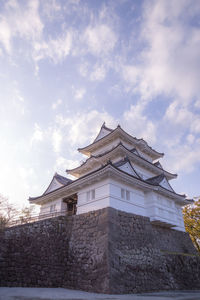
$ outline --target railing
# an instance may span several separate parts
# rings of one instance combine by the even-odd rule
[[[24,224],[30,223],[47,219],[52,218],[54,218],[60,216],[69,216],[74,214],[73,212],[65,210],[61,210],[63,211],[55,211],[50,213],[40,214],[32,214],[34,215],[23,217],[25,216],[20,216],[13,219],[5,226],[7,227],[11,227]]]

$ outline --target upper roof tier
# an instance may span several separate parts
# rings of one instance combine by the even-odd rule
[[[98,169],[100,166],[104,165],[109,161],[115,162],[120,160],[122,158],[128,156],[131,161],[134,165],[137,165],[145,170],[152,172],[152,176],[154,176],[164,173],[168,180],[178,177],[177,176],[177,175],[164,170],[159,162],[153,163],[141,156],[135,148],[131,149],[126,148],[120,141],[115,147],[102,154],[96,155],[92,155],[81,165],[75,168],[70,170],[66,170],[68,174],[70,174],[78,178],[94,170],[94,169]]]
[[[157,159],[161,157],[165,154],[158,152],[150,147],[147,143],[147,142],[142,139],[136,139],[138,138],[132,136],[126,132],[118,125],[115,129],[111,129],[105,126],[105,122],[101,128],[98,134],[93,143],[87,146],[82,148],[78,148],[78,151],[88,156],[90,156],[94,154],[101,153],[101,149],[103,148],[103,149],[112,144],[112,142],[116,141],[117,140],[127,143],[133,147],[137,148],[143,153],[150,157],[152,161]]]

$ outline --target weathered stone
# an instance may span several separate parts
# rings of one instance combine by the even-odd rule
[[[152,225],[148,218],[122,212],[111,208],[107,208],[98,211],[69,217],[59,217],[7,229],[1,237],[0,252],[0,286],[21,286],[64,287],[104,293],[131,293],[149,291],[177,289],[191,289],[200,288],[200,260],[187,233],[180,232],[173,230]]]

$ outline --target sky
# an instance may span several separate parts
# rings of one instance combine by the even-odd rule
[[[8,197],[10,201],[20,207],[28,205],[28,196],[40,196],[47,187],[55,172],[66,176],[65,170],[78,166],[85,157],[77,151],[77,147],[83,147],[93,142],[104,120],[108,127],[115,128],[118,124],[129,133],[138,138],[144,138],[155,150],[166,153],[161,162],[164,168],[173,173],[178,173],[178,178],[170,182],[177,193],[186,193],[189,197],[200,196],[200,35],[200,0],[151,0],[147,1],[131,0],[83,0],[0,0],[0,153],[0,193]]]

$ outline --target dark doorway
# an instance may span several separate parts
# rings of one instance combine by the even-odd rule
[[[75,215],[77,210],[77,206],[76,208],[77,202],[77,194],[75,194],[69,197],[64,198],[63,201],[63,202],[67,204],[67,215]]]

